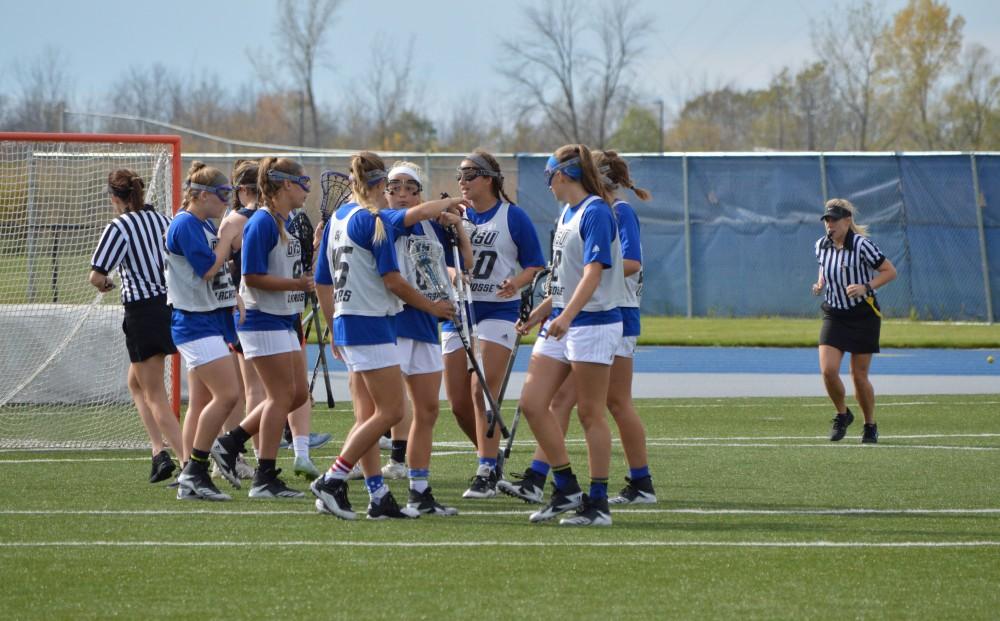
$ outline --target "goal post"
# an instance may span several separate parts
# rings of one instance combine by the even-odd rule
[[[123,310],[117,289],[102,295],[89,284],[90,258],[105,227],[114,217],[107,193],[107,173],[119,168],[135,170],[146,182],[146,202],[169,216],[178,211],[181,198],[181,140],[179,136],[119,134],[0,133],[0,265],[3,275],[0,285],[0,448],[100,448],[149,446],[146,433],[132,403],[127,384],[128,358],[121,329]],[[180,414],[180,357],[171,355],[165,374],[174,413]]]

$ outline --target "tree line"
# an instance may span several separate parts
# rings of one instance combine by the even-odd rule
[[[460,152],[481,146],[502,152],[543,152],[570,141],[628,152],[786,150],[994,150],[1000,148],[1000,76],[995,55],[984,45],[963,41],[964,18],[954,13],[944,0],[912,0],[891,16],[874,0],[856,0],[846,6],[835,6],[810,24],[813,57],[775,72],[766,88],[741,89],[728,83],[702,87],[670,107],[663,123],[664,94],[646,92],[638,70],[656,33],[656,18],[631,10],[626,0],[589,0],[591,11],[580,10],[581,1],[559,0],[523,7],[520,34],[498,40],[502,59],[493,69],[503,81],[505,97],[489,102],[471,95],[437,116],[422,105],[421,77],[415,68],[415,41],[401,42],[375,37],[364,74],[380,78],[353,82],[344,75],[346,97],[338,103],[318,100],[315,87],[331,54],[330,46],[343,0],[310,0],[285,4],[270,45],[291,71],[277,71],[258,50],[246,50],[256,78],[235,90],[224,88],[215,74],[180,75],[161,64],[125,67],[101,103],[82,107],[107,113],[148,118],[238,140],[339,149],[373,148],[382,150]],[[31,131],[158,131],[131,121],[62,115],[75,99],[65,52],[52,48],[6,72],[9,85],[0,90],[0,129]],[[218,150],[219,144],[210,140],[184,137],[188,150]]]

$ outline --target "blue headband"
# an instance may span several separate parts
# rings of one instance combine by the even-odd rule
[[[580,166],[581,161],[579,157],[575,157],[560,163],[554,155],[549,157],[546,165],[545,172],[548,181],[550,185],[555,173],[560,172],[573,179],[579,181],[582,177],[582,170]]]
[[[366,184],[370,187],[375,185],[388,177],[388,173],[383,169],[374,169],[376,170],[367,171],[364,175]],[[355,176],[351,175],[349,178],[351,182],[356,181]]]

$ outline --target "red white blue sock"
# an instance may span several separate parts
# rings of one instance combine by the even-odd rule
[[[325,475],[326,480],[336,479],[343,480],[347,480],[350,473],[354,465],[338,456]]]

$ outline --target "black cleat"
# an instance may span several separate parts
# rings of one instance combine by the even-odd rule
[[[444,506],[437,502],[431,492],[431,488],[427,487],[422,493],[414,490],[410,488],[407,506],[408,509],[414,510],[423,515],[451,516],[459,514],[457,508]]]
[[[229,501],[231,497],[219,491],[214,485],[208,472],[207,465],[190,462],[178,478],[177,499],[182,500],[188,500],[197,499],[215,501]]]
[[[846,435],[847,427],[851,425],[854,420],[854,416],[848,407],[846,412],[836,414],[832,421],[833,424],[831,429],[830,440],[834,442],[841,440]]]
[[[177,467],[166,450],[162,450],[152,457],[152,467],[149,479],[149,483],[157,483],[168,479]]]
[[[607,498],[597,499],[593,499],[584,493],[582,504],[574,516],[564,518],[560,520],[560,525],[579,526],[611,526],[612,520]]]
[[[878,443],[878,439],[879,435],[878,431],[877,424],[874,423],[870,424],[865,424],[863,428],[863,432],[861,440],[861,443],[866,444],[870,443],[874,444]]]
[[[517,482],[501,480],[497,483],[497,489],[505,494],[522,500],[528,503],[541,504],[544,497],[544,486],[546,477],[528,467]]]
[[[367,513],[367,519],[372,520],[397,519],[414,519],[420,517],[420,511],[408,507],[400,508],[395,499],[390,492],[386,492],[378,502],[370,502]]]
[[[239,474],[237,470],[237,457],[244,449],[243,445],[235,440],[231,435],[227,434],[217,438],[213,443],[210,452],[211,457],[217,465],[220,474],[235,488],[241,488],[241,484]]]
[[[611,504],[655,504],[657,500],[650,476],[634,480],[626,477],[627,484],[619,493],[619,495],[607,501]]]
[[[353,520],[358,517],[353,511],[347,495],[348,491],[347,481],[340,479],[327,479],[322,475],[312,482],[310,489],[317,498],[315,505],[319,512],[330,514],[345,520]]]
[[[463,494],[463,498],[472,499],[486,499],[496,497],[497,478],[494,470],[486,465],[480,465],[475,476],[470,480],[470,487]]]
[[[566,493],[556,489],[554,482],[552,485],[553,491],[550,498],[549,504],[543,507],[530,515],[529,520],[534,523],[548,520],[553,518],[562,513],[577,509],[583,504],[583,495],[578,485],[573,485],[576,491]]]
[[[267,474],[262,473],[259,468],[255,474],[251,488],[248,495],[251,499],[296,499],[305,497],[305,493],[288,487],[278,476],[282,470],[279,469]]]

